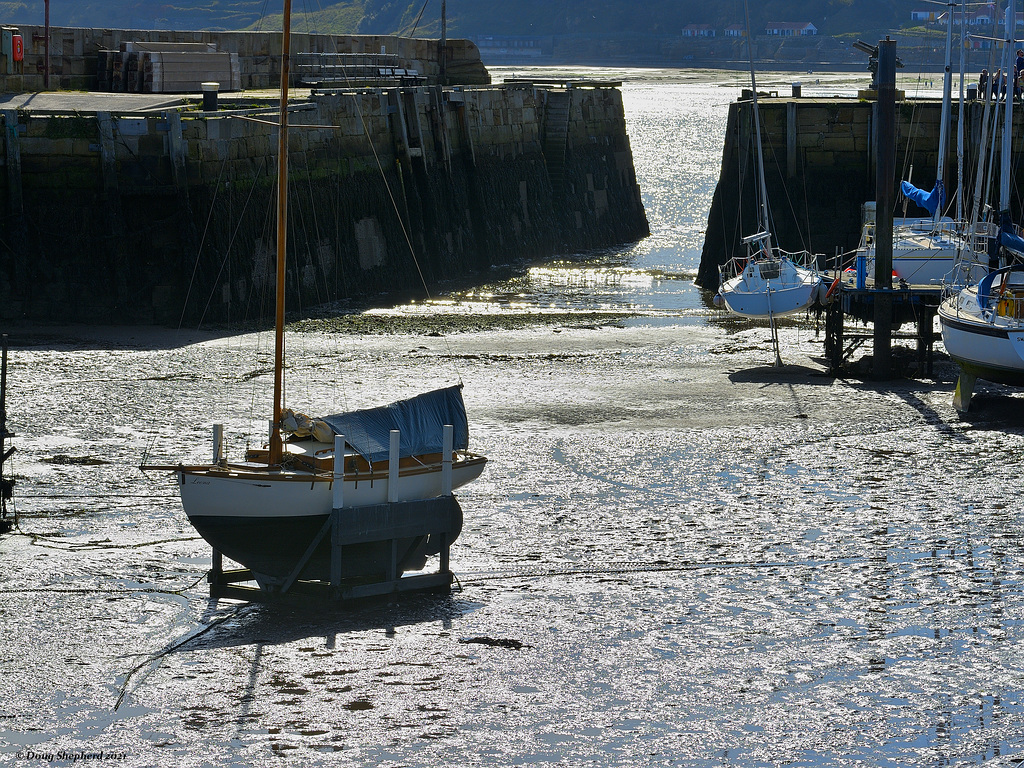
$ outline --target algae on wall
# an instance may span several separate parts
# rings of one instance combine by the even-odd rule
[[[298,312],[345,299],[408,290],[452,280],[465,280],[492,267],[622,243],[646,236],[648,229],[632,166],[619,93],[611,88],[570,88],[569,101],[578,113],[564,142],[564,178],[553,185],[549,156],[544,152],[544,90],[518,87],[442,91],[436,88],[391,89],[320,95],[290,111],[288,307]],[[7,319],[118,323],[265,322],[272,314],[276,129],[267,115],[200,117],[174,111],[157,116],[91,115],[73,119],[25,114],[8,117],[6,217],[0,225],[0,236],[23,247],[0,253],[0,315]]]

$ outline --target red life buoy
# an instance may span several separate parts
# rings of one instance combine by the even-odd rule
[[[833,293],[838,286],[840,282],[840,276],[837,276],[832,283],[828,290],[826,294],[825,300],[828,301],[831,297]]]
[[[22,61],[24,57],[24,50],[23,39],[21,35],[12,35],[12,59],[15,61]]]

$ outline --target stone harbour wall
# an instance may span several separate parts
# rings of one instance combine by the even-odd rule
[[[876,149],[875,144],[876,102],[866,100],[844,99],[759,98],[762,141],[773,234],[780,247],[792,251],[806,249],[830,257],[856,249],[860,238],[862,203],[875,200]],[[720,177],[712,202],[697,283],[708,290],[718,289],[718,265],[743,253],[742,237],[755,233],[757,225],[756,177],[751,101],[735,101],[730,107]],[[916,99],[897,102],[896,201],[903,200],[897,189],[901,180],[909,178],[916,186],[930,190],[934,184],[938,160],[941,101]],[[966,200],[972,198],[981,141],[984,103],[970,100],[965,105],[964,159]],[[957,188],[957,143],[958,103],[953,104],[948,128],[950,137],[944,181],[949,201]],[[1015,110],[1014,157],[1024,148],[1020,110]],[[1011,189],[1018,190],[1024,180],[1024,169],[1017,165]],[[990,128],[988,143],[998,154],[1001,129],[993,138]],[[910,202],[907,216],[927,215]],[[1014,210],[1020,210],[1020,196],[1014,191]],[[991,187],[998,191],[998,179]]]
[[[466,280],[492,267],[634,241],[648,233],[617,87],[520,86],[460,88],[418,87],[324,93],[290,104],[288,307],[299,312],[344,299],[421,288],[420,272],[429,285]],[[275,246],[277,106],[223,101],[217,114],[175,109],[152,114],[45,115],[4,111],[5,144],[0,235],[7,246],[0,253],[0,318],[97,323],[261,322],[271,316]]]
[[[276,88],[279,82],[282,39],[281,32],[133,30],[50,27],[49,41],[50,90],[97,90],[100,79],[97,72],[100,51],[117,51],[124,43],[213,44],[218,51],[237,54],[241,67],[241,88],[246,89]],[[440,73],[439,40],[377,35],[318,35],[292,32],[292,51],[297,57],[307,53],[384,54],[396,56],[399,67],[416,71],[435,84]],[[0,43],[0,88],[5,92],[28,92],[44,90],[46,31],[42,26],[8,24],[3,29],[22,36],[25,57],[19,62]],[[479,48],[469,40],[453,39],[446,42],[446,72],[448,85],[489,84],[491,79],[480,59]]]

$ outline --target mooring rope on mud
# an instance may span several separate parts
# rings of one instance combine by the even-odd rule
[[[604,565],[555,567],[543,569],[507,569],[496,571],[463,572],[462,576],[456,575],[456,580],[460,585],[496,581],[564,576],[594,576],[639,573],[679,572],[714,569],[756,569],[817,568],[865,561],[864,557],[847,557],[818,560],[757,562],[747,561],[721,561],[673,564],[669,563],[609,563]]]

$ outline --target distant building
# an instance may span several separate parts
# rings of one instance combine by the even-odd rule
[[[969,27],[986,27],[994,24],[994,9],[989,6],[972,11],[968,11],[965,17],[963,13],[959,11],[954,11],[953,18],[954,27],[958,27],[961,23],[961,19],[965,18],[965,24]],[[948,12],[938,15],[936,20],[945,26],[948,16]],[[1018,14],[1018,20],[1023,15]]]
[[[933,10],[912,10],[910,16],[912,21],[936,22],[937,12]]]
[[[738,24],[733,24],[728,26],[724,30],[724,35],[727,37],[746,37],[746,29],[744,25]]]
[[[766,25],[765,30],[765,34],[771,36],[810,36],[817,35],[818,30],[814,25],[809,22],[796,23],[784,22],[773,22]]]
[[[535,59],[550,55],[552,46],[552,38],[542,36],[514,36],[483,35],[472,38],[479,48],[482,59],[506,61],[511,60],[517,61]]]
[[[682,33],[682,37],[693,37],[712,38],[716,36],[716,31],[711,25],[705,24],[690,24],[683,28]]]

